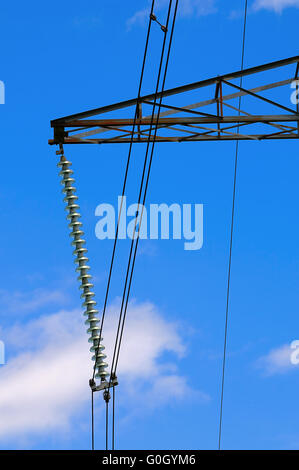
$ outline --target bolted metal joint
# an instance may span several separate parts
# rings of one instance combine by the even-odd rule
[[[162,25],[158,20],[156,16],[156,14],[155,16],[152,12],[150,15],[150,19],[155,22],[160,26],[162,31],[165,33],[167,33],[168,30],[167,30],[166,26]]]
[[[99,385],[98,385],[93,381],[92,383],[92,378],[89,382],[91,388],[94,392],[101,391],[108,389],[109,391],[109,389],[118,385],[118,380],[116,375],[112,374],[111,380],[109,381],[105,380],[107,379],[102,379]]]

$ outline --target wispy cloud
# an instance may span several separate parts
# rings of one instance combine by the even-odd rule
[[[182,0],[179,4],[178,15],[182,17],[200,16],[204,16],[213,13],[217,12],[216,4],[216,0]],[[148,17],[150,10],[150,3],[152,2],[148,1],[143,3],[147,5],[145,7],[135,12],[127,21],[127,29],[129,30],[135,25],[143,25]],[[155,12],[159,12],[164,10],[168,6],[169,2],[168,0],[158,0],[156,3]]]
[[[59,304],[61,305],[66,303],[69,299],[67,294],[63,291],[58,289],[54,290],[51,290],[40,288],[28,292],[0,290],[0,301],[1,309],[7,313],[12,312],[19,313],[33,312],[39,309],[48,305]]]
[[[92,365],[82,315],[79,310],[64,311],[51,315],[43,316],[20,326],[14,326],[3,331],[7,349],[13,349],[14,357],[0,369],[0,436],[2,441],[9,439],[16,443],[19,438],[33,438],[30,445],[34,447],[34,439],[39,440],[41,436],[68,430],[72,420],[78,416],[90,398],[88,386]],[[178,372],[178,359],[184,357],[186,350],[177,324],[166,320],[153,304],[132,302],[128,314],[118,373],[123,392],[129,398],[128,402],[132,408],[135,402],[142,408],[148,409],[190,396],[203,401],[209,400],[208,395],[193,390],[189,387],[187,378]],[[111,356],[117,321],[117,303],[108,308],[104,334],[109,363]],[[171,354],[171,359],[163,357],[166,352]]]
[[[261,370],[267,376],[286,373],[292,370],[299,369],[299,365],[294,365],[291,360],[291,356],[293,351],[290,345],[286,344],[272,350],[267,354],[258,359],[256,363],[256,367]]]
[[[134,13],[134,15],[128,19],[126,23],[127,27],[127,30],[131,30],[131,29],[134,25],[138,25],[143,24],[145,23],[146,17],[147,19],[150,11],[149,8],[145,8]]]
[[[152,257],[157,256],[158,252],[158,245],[152,240],[142,240],[143,243],[141,244],[138,250],[138,256],[147,256]]]
[[[203,16],[217,12],[216,4],[216,0],[181,0],[179,9],[180,7],[179,13],[183,16],[190,16],[194,15],[199,16]]]
[[[265,9],[275,11],[276,13],[280,13],[286,8],[291,7],[295,7],[299,8],[299,0],[255,0],[254,4],[253,5],[253,10],[257,11],[258,10]]]

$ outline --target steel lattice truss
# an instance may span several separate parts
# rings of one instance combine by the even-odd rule
[[[230,140],[254,140],[299,139],[299,112],[298,101],[290,100],[293,92],[298,98],[299,82],[298,78],[299,66],[299,55],[290,58],[197,82],[164,91],[159,120],[156,113],[152,124],[158,124],[156,142],[184,142]],[[54,129],[54,138],[49,140],[49,144],[116,143],[127,143],[131,141],[133,129],[134,116],[138,105],[137,119],[133,137],[134,142],[147,142],[149,137],[151,118],[155,94],[142,96],[138,102],[137,98],[68,116],[51,121],[51,125]],[[240,86],[240,78],[246,86]],[[158,93],[157,104],[162,95]],[[241,96],[241,109],[238,103]],[[278,79],[273,82],[273,75]]]

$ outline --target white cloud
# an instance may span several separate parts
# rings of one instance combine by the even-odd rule
[[[18,291],[11,292],[4,290],[0,290],[0,302],[2,305],[2,310],[6,312],[17,312],[18,314],[22,312],[32,312],[41,308],[47,305],[54,304],[63,304],[69,299],[65,292],[57,289],[55,290],[50,290],[39,288],[34,290],[27,293],[22,292]]]
[[[185,400],[191,397],[195,397],[201,401],[206,402],[210,401],[209,395],[201,391],[196,391],[191,389],[188,384],[186,377],[175,375],[167,375],[158,377],[155,381],[152,388],[147,391],[147,403],[152,404],[152,406],[161,406],[173,399]]]
[[[65,432],[75,417],[80,413],[90,398],[88,383],[91,374],[92,366],[84,323],[79,310],[60,312],[33,320],[24,325],[16,325],[2,332],[6,347],[8,358],[12,349],[16,355],[0,368],[0,436],[2,440],[21,438],[46,436],[54,432]],[[139,304],[132,301],[128,313],[119,365],[118,374],[123,393],[130,397],[129,403],[133,404],[138,392],[138,405],[149,408],[192,395],[201,400],[209,400],[208,396],[200,392],[194,392],[188,385],[186,377],[180,375],[177,370],[176,360],[166,361],[162,354],[169,351],[175,358],[182,358],[186,352],[179,331],[179,325],[164,319],[156,307],[150,303]],[[117,307],[115,303],[108,309],[104,340],[110,361],[117,320]]]
[[[130,30],[134,24],[144,24],[145,21],[148,17],[149,13],[149,9],[146,8],[138,11],[131,17],[126,21],[127,29]]]
[[[288,7],[299,7],[299,0],[255,0],[253,7],[254,10],[266,9],[275,11],[277,13],[281,13],[283,9],[284,9]]]
[[[268,354],[258,359],[256,366],[264,372],[264,374],[268,376],[278,374],[282,374],[295,369],[295,368],[299,369],[298,365],[294,365],[291,361],[292,350],[290,345],[287,344],[271,350]]]
[[[217,12],[215,4],[217,0],[180,0],[178,10],[178,15],[183,17],[198,16],[202,16]],[[147,7],[139,10],[131,17],[127,21],[127,28],[131,29],[133,25],[138,24],[144,24],[150,12],[150,6],[152,2],[148,1]],[[154,9],[155,13],[159,12],[167,8],[169,4],[169,0],[158,0]]]
[[[198,16],[202,16],[214,13],[217,11],[216,5],[215,7],[216,0],[182,0],[179,5],[179,9],[180,7],[179,13],[183,16],[190,16],[194,15]]]

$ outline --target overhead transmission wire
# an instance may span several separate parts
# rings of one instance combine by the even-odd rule
[[[226,301],[225,324],[223,358],[222,369],[221,394],[219,424],[218,449],[219,451],[221,448],[222,429],[223,417],[223,408],[224,396],[225,376],[226,360],[227,350],[228,327],[229,313],[230,287],[231,275],[232,253],[234,228],[235,210],[236,191],[237,179],[239,141],[237,139],[235,151],[234,174],[233,184],[232,207],[230,233],[229,253],[228,274],[227,282]],[[241,70],[242,71],[244,67],[245,41],[246,37],[247,13],[248,0],[245,0],[244,13],[243,35],[242,42],[242,47]],[[240,117],[241,111],[241,94],[239,98],[238,114]],[[242,87],[243,78],[241,75],[240,82],[240,87]],[[238,124],[237,129],[237,133],[239,133],[240,122]]]
[[[155,109],[158,93],[164,57],[165,48],[169,22],[172,4],[172,0],[170,0],[167,17],[166,26],[161,26],[154,15],[153,18],[161,27],[162,31],[164,31],[164,36],[161,54],[158,74],[155,93],[150,126],[145,157],[141,180],[137,209],[137,216],[135,220],[135,224],[127,268],[121,306],[117,331],[114,350],[109,383],[108,392],[111,386],[111,382],[114,377],[116,377],[116,370],[118,359],[124,324],[126,314],[126,310],[123,310],[125,297],[131,264],[132,255],[134,243],[139,210],[147,164],[147,162],[152,131],[155,114]],[[112,419],[113,423],[112,444],[112,448],[114,448],[115,434],[114,428],[115,424],[115,396],[114,394],[113,411]],[[169,47],[163,80],[162,90],[161,93],[163,92],[164,88],[169,56],[170,50],[170,45]],[[142,221],[142,217],[141,217],[138,234],[139,236],[139,233]],[[157,117],[157,125],[158,123],[159,115]],[[156,137],[156,133],[155,131],[154,142]],[[132,274],[131,276],[130,282],[132,279]],[[114,386],[113,391],[115,395]],[[134,265],[132,269],[134,270]],[[173,33],[173,26],[172,31]],[[161,105],[161,98],[160,103]],[[136,250],[135,255],[136,257]]]
[[[150,15],[147,32],[146,41],[143,58],[137,96],[135,112],[132,130],[132,134],[130,142],[123,184],[120,208],[118,218],[115,238],[112,253],[106,290],[101,320],[98,349],[95,352],[97,357],[99,350],[105,316],[111,281],[113,267],[117,243],[118,239],[119,225],[123,204],[130,162],[132,150],[132,146],[134,138],[134,134],[138,113],[145,66],[147,55],[151,26],[153,19],[152,17],[156,0],[152,0],[151,10]],[[92,390],[91,406],[92,436],[92,450],[94,450],[94,391]],[[92,381],[94,381],[96,368],[96,362],[93,368]],[[106,436],[108,432],[106,428]],[[107,425],[107,419],[106,421],[106,427]],[[114,434],[114,427],[113,432]]]
[[[92,426],[91,440],[92,450],[94,450],[94,392],[95,391],[91,390],[91,428]]]
[[[127,181],[128,174],[131,157],[134,135],[135,128],[138,115],[138,108],[140,103],[141,91],[143,81],[145,65],[147,56],[150,33],[151,29],[152,19],[153,12],[155,4],[155,0],[153,0],[152,3],[150,16],[147,33],[146,41],[141,72],[139,83],[138,92],[136,103],[135,113],[133,122],[131,139],[130,140],[129,149],[123,184],[121,200],[118,218],[114,243],[112,253],[107,284],[104,302],[103,311],[101,319],[100,332],[100,339],[102,333],[105,317],[109,293],[114,262],[119,230],[119,225],[122,211],[123,203]],[[94,364],[93,373],[93,380],[94,378],[96,368]]]
[[[110,401],[106,400],[106,425],[105,423],[106,431],[106,450],[108,450],[108,440],[109,436],[108,432],[109,426],[108,428],[109,422],[109,402]]]
[[[118,237],[118,231],[122,205],[128,169],[128,164],[127,166],[125,176],[125,180],[122,198],[117,225],[117,229],[113,252],[112,257],[112,264],[113,265],[114,258],[116,246],[116,242]],[[129,153],[129,158],[130,158],[133,140],[134,138],[134,130],[136,123],[138,112],[138,105],[140,101],[141,84],[139,87],[138,97],[131,139]],[[110,397],[109,392],[111,384],[111,379],[114,374],[110,374],[109,386],[107,390],[107,396],[109,397],[106,403],[106,449],[108,445],[108,405]],[[105,298],[105,308],[103,311],[101,329],[103,328],[103,325],[106,307],[112,271],[112,265],[110,266],[108,281],[108,287]],[[167,33],[168,21],[166,28],[158,22],[156,17],[153,15],[154,1],[150,15],[150,25],[152,21],[156,21],[161,27],[162,31]],[[114,447],[114,442],[115,426],[114,422],[115,410],[115,389],[113,392],[113,435],[113,449]],[[142,70],[142,78],[143,76],[145,62],[145,58],[144,58]],[[168,20],[170,15],[172,0],[171,0],[169,9]],[[148,30],[146,49],[147,50],[149,36],[149,32]],[[163,50],[165,47],[165,41],[164,39]],[[153,111],[153,118],[154,116],[154,109]],[[161,72],[162,63],[160,69]],[[95,367],[94,372],[95,374]],[[165,78],[164,81],[165,84]],[[150,141],[150,135],[149,138]]]
[[[151,11],[150,16],[150,20],[155,21],[160,25],[164,35],[157,80],[153,107],[150,127],[145,158],[142,175],[139,195],[137,209],[137,214],[138,214],[145,174],[146,170],[149,146],[151,138],[151,133],[153,125],[156,101],[157,99],[164,56],[168,27],[172,4],[172,0],[170,0],[167,17],[166,26],[161,25],[157,20],[156,16]],[[107,392],[109,396],[112,379],[116,377],[116,366],[113,373],[114,360],[115,362],[117,344],[119,336],[121,322],[123,314],[123,308],[125,295],[128,279],[131,261],[133,247],[137,222],[137,217],[136,217],[129,257],[126,274],[123,294],[116,337],[109,382]],[[112,421],[112,449],[114,449],[115,439],[115,387],[113,387],[113,398]],[[131,142],[133,142],[134,133],[132,132]],[[108,433],[108,430],[106,426],[106,437]],[[163,85],[165,82],[164,78]],[[107,436],[106,441],[107,443]]]
[[[151,169],[153,157],[157,134],[159,120],[160,116],[161,108],[167,73],[170,55],[172,44],[173,36],[177,13],[178,5],[178,0],[176,0],[171,31],[165,67],[162,85],[156,118],[156,123],[153,137],[150,157],[144,192],[138,229],[137,235],[133,257],[130,277],[128,287],[125,304],[120,336],[115,364],[114,373],[115,376],[117,369],[120,351],[123,334],[129,299],[137,252],[139,241],[139,236],[142,224],[142,220],[148,187],[149,180]],[[135,223],[135,228],[133,234],[133,238],[132,242],[136,240],[134,237],[138,218],[136,218]],[[153,107],[153,112],[152,116],[154,117],[154,112],[156,105],[156,100]],[[148,147],[150,144],[150,135],[148,141]],[[137,210],[139,216],[139,207]],[[133,242],[130,246],[133,248]],[[143,183],[140,189],[142,190]]]
[[[122,299],[118,326],[111,370],[109,388],[111,384],[111,378],[115,376],[117,368],[124,328],[133,275],[138,247],[140,230],[142,225],[142,221],[144,206],[146,198],[150,174],[157,134],[159,118],[161,110],[161,106],[167,73],[175,23],[176,19],[178,4],[178,0],[176,0],[170,37],[161,90],[159,95],[158,91],[163,63],[166,40],[166,33],[163,43],[159,70],[155,95],[148,138],[144,164],[140,187],[135,224],[128,263],[125,282]],[[166,31],[168,27],[172,4],[172,0],[170,1],[167,18]],[[145,186],[140,217],[139,216],[139,208],[143,190],[145,180]],[[151,151],[147,173],[146,172],[150,143],[152,143]],[[157,115],[155,116],[155,111],[158,95],[160,96]],[[154,119],[156,117],[156,122],[153,137],[151,140]],[[137,223],[138,223],[138,231],[135,239]]]
[[[127,269],[119,319],[112,362],[108,390],[108,394],[110,389],[112,380],[116,376],[116,372],[125,321],[129,296],[138,245],[138,240],[135,249],[132,267],[131,262],[138,217],[137,215],[135,222]],[[149,148],[151,141],[151,136],[155,114],[156,101],[157,101],[160,79],[163,63],[168,27],[172,5],[172,0],[170,0],[167,17],[166,27],[160,28],[165,32],[164,36],[161,55],[158,75],[154,100],[150,127],[144,164],[141,181],[138,202],[137,214],[139,214],[139,209],[146,170]],[[171,36],[169,44],[163,79],[162,88],[160,95],[160,101],[159,105],[161,105],[167,72],[175,21],[178,4],[178,0],[176,0],[176,3],[173,22],[171,32]],[[159,106],[158,112],[156,118],[156,124],[154,136],[152,142],[152,148],[150,160],[150,164],[146,180],[146,191],[148,185],[150,169],[157,132],[161,106]],[[115,432],[115,392],[114,390],[113,401],[113,409],[112,424],[113,428],[112,439],[112,448],[114,448]],[[127,289],[127,285],[131,268],[131,272],[126,302],[125,301],[125,296]],[[142,222],[142,216],[141,214],[137,236],[138,238]],[[146,192],[145,190],[144,199],[145,203]],[[152,19],[156,21],[154,14]],[[123,310],[124,304],[125,306],[125,310]]]
[[[113,394],[112,416],[112,450],[114,450],[115,442],[115,395],[116,393],[115,388],[117,387],[113,387]]]

